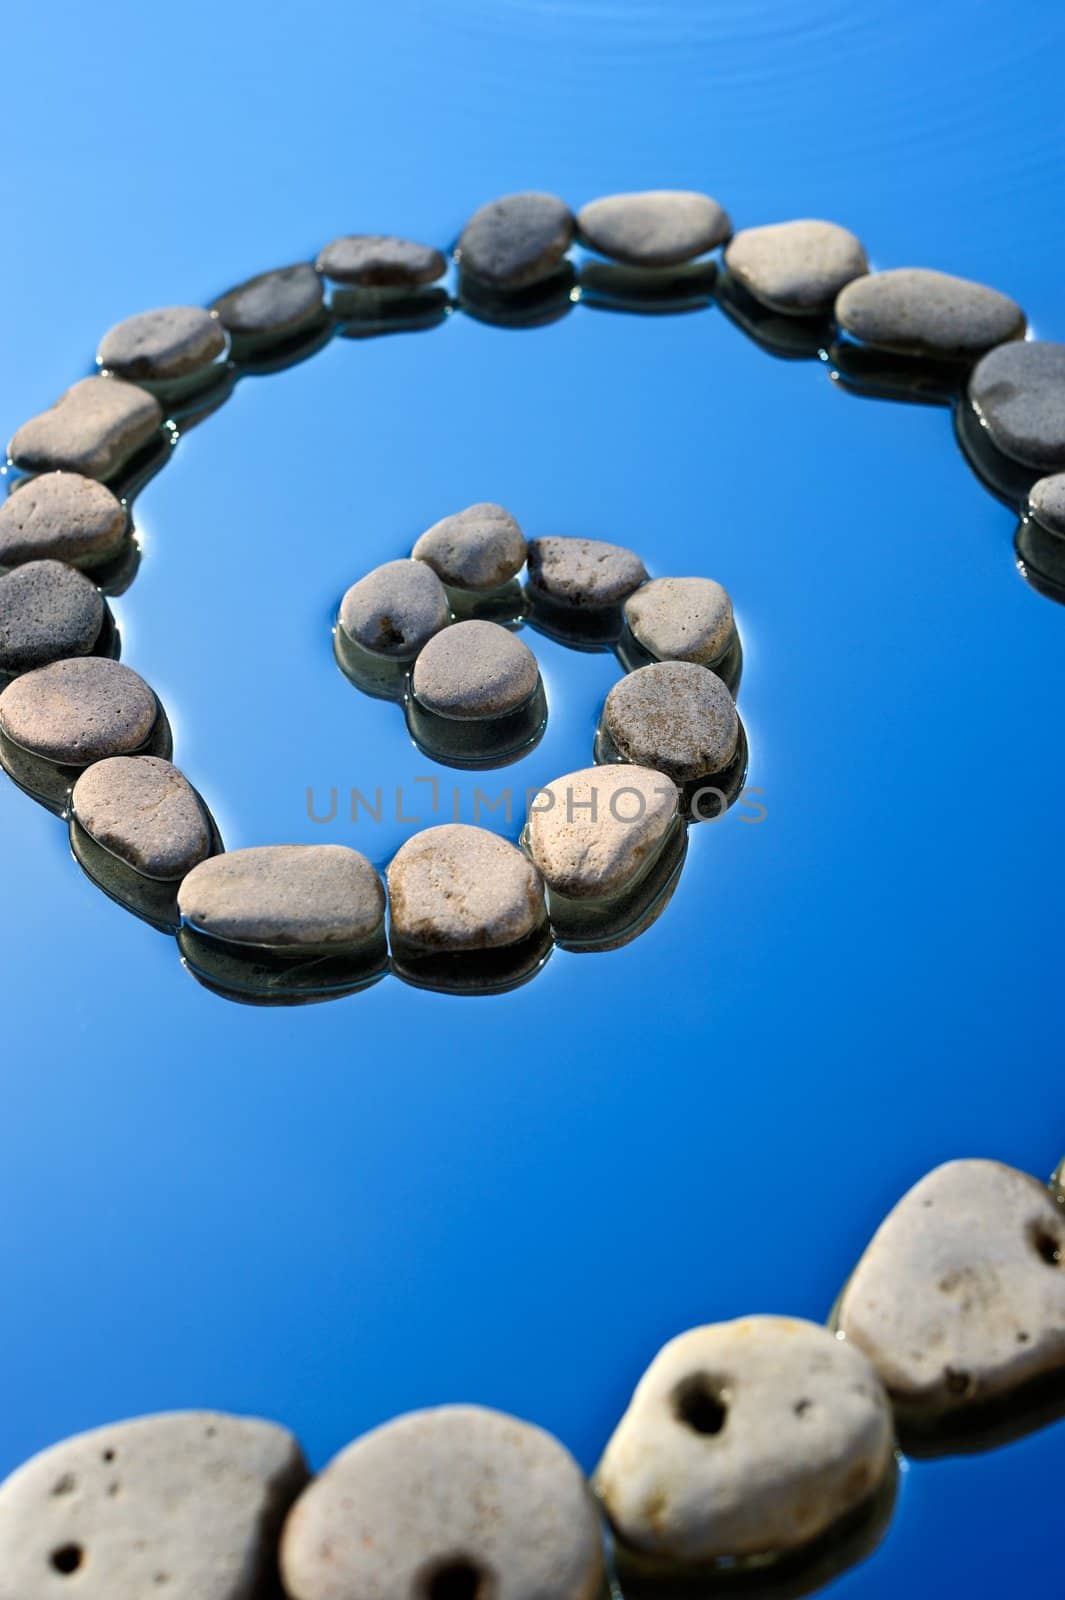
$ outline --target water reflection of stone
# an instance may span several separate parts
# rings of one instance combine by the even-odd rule
[[[577,299],[577,273],[568,261],[548,277],[527,288],[510,291],[492,288],[465,274],[460,273],[456,303],[465,312],[480,321],[507,328],[533,328],[553,323],[571,312]]]
[[[185,925],[178,931],[178,944],[185,968],[205,987],[221,997],[239,1003],[262,1006],[307,1004],[327,1001],[358,993],[380,981],[388,971],[388,950],[383,928],[357,949],[341,952],[302,951],[226,943]]]
[[[468,995],[505,993],[522,986],[534,978],[550,957],[554,945],[547,921],[525,938],[511,945],[483,951],[455,953],[431,952],[406,944],[392,932],[392,969],[401,980],[413,986],[445,993]]]
[[[298,333],[263,343],[256,340],[246,347],[234,339],[233,356],[237,378],[268,376],[285,370],[311,358],[329,343],[335,330],[333,320],[323,312],[322,319]]]
[[[671,268],[643,269],[590,259],[583,262],[579,277],[581,301],[592,308],[640,314],[674,314],[704,309],[713,305],[717,268],[713,260],[704,260]]]
[[[337,621],[333,632],[335,657],[342,671],[357,688],[375,698],[388,700],[401,704],[406,700],[413,658],[388,657],[366,649],[353,639]]]
[[[481,620],[490,621],[509,628],[518,628],[526,618],[528,603],[523,586],[516,578],[496,589],[483,591],[459,589],[445,585],[445,590],[454,621]]]
[[[896,1406],[896,1425],[899,1444],[905,1454],[916,1459],[933,1459],[949,1455],[977,1454],[1015,1442],[1065,1417],[1065,1375],[1057,1374],[1035,1380],[1009,1394],[980,1405],[970,1405],[954,1414],[935,1419],[915,1418]]]
[[[52,762],[19,746],[0,729],[0,766],[20,789],[55,815],[66,816],[71,788],[86,767]],[[172,733],[164,710],[158,702],[156,719],[148,739],[136,749],[121,752],[127,755],[155,755],[169,760],[173,753]]]
[[[717,821],[736,803],[743,791],[748,770],[749,750],[746,733],[742,719],[738,718],[738,732],[735,753],[724,768],[678,784],[681,796],[681,815],[693,823]],[[624,763],[629,759],[618,751],[605,724],[601,718],[595,740],[595,762],[600,765]]]
[[[734,628],[724,651],[715,659],[701,664],[721,678],[735,699],[738,692],[743,669],[743,653],[738,631]],[[660,659],[645,648],[625,624],[616,645],[616,653],[620,664],[627,673],[654,663]]]
[[[113,494],[130,508],[136,498],[169,461],[177,438],[177,430],[167,421],[153,436],[107,483]]]
[[[636,940],[656,922],[668,906],[679,881],[687,852],[687,829],[683,820],[678,817],[667,832],[658,851],[645,871],[619,894],[609,899],[573,899],[547,887],[548,914],[556,942],[560,948],[573,952],[601,952],[619,948]]]
[[[236,386],[237,370],[233,362],[228,360],[223,367],[213,372],[193,391],[167,407],[168,420],[175,426],[180,434],[186,433],[219,410],[232,394]]]
[[[548,708],[542,680],[538,680],[535,690],[523,704],[505,715],[481,718],[459,718],[443,716],[425,707],[411,691],[406,698],[405,707],[409,732],[419,751],[445,765],[468,770],[478,770],[510,764],[527,754],[540,742],[547,724]]]
[[[527,582],[524,588],[527,610],[527,621],[538,632],[577,651],[598,652],[613,649],[624,627],[623,606],[591,607],[565,606],[546,597]]]
[[[752,297],[726,269],[722,268],[718,274],[714,297],[722,312],[746,335],[765,352],[779,359],[790,360],[820,359],[833,337],[834,325],[829,318],[789,315],[771,310]]]
[[[142,548],[131,530],[127,535],[122,548],[105,562],[86,570],[87,574],[106,597],[116,598],[125,593],[136,578],[141,562]]]
[[[931,359],[877,350],[838,338],[827,348],[830,374],[840,387],[860,397],[948,407],[955,402],[964,387],[969,367],[960,363],[938,362]]]
[[[330,308],[339,325],[338,332],[341,338],[356,339],[394,333],[426,331],[443,324],[452,310],[451,298],[447,290],[437,287],[420,289],[384,288],[344,288],[335,289],[330,301]]]
[[[1048,530],[1031,516],[1024,516],[1017,527],[1014,543],[1017,569],[1028,584],[1038,593],[1061,604],[1065,604],[1065,538]]]
[[[153,878],[137,870],[94,839],[71,811],[68,819],[71,849],[75,859],[92,882],[111,899],[161,932],[172,934],[181,926],[176,897],[182,876],[167,879]],[[201,798],[200,802],[211,833],[210,855],[221,854],[224,848],[216,823]]]
[[[961,399],[955,409],[954,418],[956,438],[963,454],[978,478],[991,493],[1012,509],[1017,510],[1026,503],[1030,488],[1044,474],[1040,469],[1025,466],[1002,453],[993,442],[974,408],[967,399]]]

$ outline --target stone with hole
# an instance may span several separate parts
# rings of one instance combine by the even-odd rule
[[[61,561],[87,570],[110,559],[123,547],[129,525],[125,507],[105,485],[74,472],[54,471],[29,480],[12,492],[0,507],[0,566],[9,568],[40,559]]]
[[[543,885],[538,872],[522,852],[506,840],[482,828],[456,822],[422,830],[403,843],[386,870],[393,934],[411,950],[427,952],[472,952],[506,947],[532,934],[543,924],[545,915]]]
[[[459,241],[458,258],[462,271],[486,285],[503,291],[528,287],[550,276],[561,263],[574,235],[575,221],[567,205],[554,195],[533,191],[510,194],[480,208],[467,223]]]
[[[17,674],[66,657],[87,655],[98,641],[107,611],[99,590],[84,574],[61,562],[50,560],[30,561],[0,577],[0,673]]]
[[[666,578],[646,582],[627,599],[624,610],[626,620],[634,636],[647,651],[659,660],[674,660],[708,664],[720,658],[732,640],[734,629],[733,609],[729,595],[719,583],[705,578]]]
[[[526,540],[516,519],[502,506],[492,503],[477,503],[438,521],[420,536],[412,551],[413,558],[427,563],[446,585],[472,591],[485,591],[500,587],[516,576],[526,561]]]
[[[763,306],[786,315],[815,315],[830,312],[841,289],[869,271],[865,249],[854,234],[837,224],[820,220],[802,219],[741,230],[732,238],[725,251],[724,261],[733,277]]]
[[[739,722],[734,701],[725,684],[708,669],[690,662],[658,662],[635,670],[613,686],[606,699],[602,724],[622,759],[666,774],[679,784],[722,772],[732,760],[738,746]]]
[[[412,688],[419,703],[439,716],[464,720],[495,718],[510,714],[530,699],[540,681],[537,659],[527,645],[502,625],[490,621],[474,619],[457,623],[435,635],[422,649],[413,667]]]
[[[162,880],[181,879],[211,853],[211,829],[201,800],[184,775],[168,761],[155,756],[115,757],[96,762],[80,776],[72,791],[71,808],[78,823],[100,845],[144,876]]]
[[[1039,479],[1028,495],[1028,512],[1045,530],[1065,538],[1065,473],[1059,473]]]
[[[639,268],[673,267],[691,260],[715,248],[728,237],[732,226],[726,211],[710,196],[694,191],[658,190],[611,195],[589,202],[578,212],[577,223],[582,240],[600,253],[622,263]]]
[[[97,656],[57,661],[31,671],[16,679],[0,695],[0,729],[14,744],[50,762],[82,766],[113,755],[134,753],[148,741],[160,712],[155,694],[137,673],[118,662]]]
[[[97,352],[97,365],[119,378],[133,381],[166,382],[191,376],[211,364],[226,348],[225,332],[217,317],[199,307],[179,306],[163,308],[134,315],[115,325],[104,335]]]
[[[902,268],[864,275],[846,286],[835,301],[835,318],[846,332],[870,347],[906,354],[946,359],[975,359],[1005,341],[1022,339],[1027,325],[1023,310],[1010,297],[978,283],[930,269]]]
[[[410,559],[400,559],[383,564],[353,585],[344,595],[339,612],[339,624],[346,635],[361,647],[375,654],[395,659],[414,658],[432,636],[449,624],[450,614],[447,597],[441,581],[427,564]]]
[[[1065,343],[1030,341],[1004,345],[985,356],[974,369],[969,382],[969,398],[994,445],[1005,455],[1025,465],[1051,472],[1065,466]]]
[[[677,816],[679,797],[675,784],[661,772],[627,764],[595,766],[565,775],[544,787],[530,802],[526,832],[528,852],[549,887],[557,893],[579,900],[609,898],[617,895],[637,881],[656,859],[663,841]]]
[[[361,287],[416,288],[433,283],[446,273],[447,265],[444,256],[435,248],[397,237],[365,234],[344,236],[333,241],[320,252],[316,264],[319,272],[334,282]]]
[[[310,263],[303,262],[261,273],[228,291],[213,302],[212,309],[223,328],[245,343],[294,337],[318,321],[323,314],[323,290],[319,275]]]
[[[152,438],[163,422],[163,410],[154,396],[138,386],[111,377],[88,377],[73,384],[54,405],[19,427],[8,446],[8,455],[15,466],[27,472],[71,471],[95,479],[109,479]]]
[[[528,547],[528,575],[530,588],[534,593],[559,606],[581,610],[595,611],[618,605],[648,577],[641,559],[629,549],[609,542],[586,538],[563,536],[549,536],[530,541]]]
[[[182,882],[178,895],[178,911],[194,929],[228,943],[277,949],[343,951],[357,948],[381,932],[385,909],[384,888],[376,870],[361,853],[342,845],[275,845],[240,849],[202,861]]]

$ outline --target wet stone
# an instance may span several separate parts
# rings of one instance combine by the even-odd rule
[[[363,287],[412,288],[433,283],[443,276],[447,268],[446,258],[435,248],[393,236],[369,235],[351,235],[336,239],[323,249],[317,259],[317,271],[335,282]]]
[[[401,559],[383,564],[351,587],[344,596],[340,606],[339,623],[346,634],[365,649],[390,658],[407,658],[415,656],[431,637],[447,625],[450,619],[447,597],[440,580],[426,563],[409,559]]]
[[[113,377],[88,377],[72,385],[53,406],[22,425],[9,443],[8,454],[15,467],[30,472],[68,471],[96,479],[110,478],[148,442],[163,422],[163,412],[157,400],[145,390]]]
[[[728,647],[734,632],[733,608],[727,592],[718,582],[704,578],[667,578],[648,581],[630,596],[625,605],[625,618],[633,634],[648,652],[660,660],[674,660],[708,664],[718,659]]]
[[[340,845],[275,845],[236,850],[204,860],[185,877],[177,898],[182,917],[197,930],[228,943],[286,949],[349,950],[372,938],[382,926],[385,904],[382,882],[369,861],[357,851]]]
[[[154,693],[139,675],[117,661],[92,656],[54,662],[20,676],[0,694],[0,728],[15,745],[54,763],[83,766],[110,756],[131,753],[145,744],[152,732],[160,709]]]
[[[66,657],[87,655],[99,639],[105,616],[105,604],[99,591],[86,576],[61,562],[46,560],[29,562],[0,577],[0,673],[20,673]]]
[[[600,253],[629,266],[654,268],[678,265],[710,251],[727,239],[732,226],[726,211],[713,198],[699,192],[662,190],[612,195],[589,202],[578,212],[577,223],[582,240]]]
[[[1032,467],[1051,471],[1065,466],[1065,343],[1034,341],[1005,345],[988,353],[978,364],[970,377],[969,396],[994,445],[1011,459]]]
[[[415,663],[412,680],[413,691],[419,702],[437,715],[457,719],[472,719],[504,716],[517,709],[534,693],[540,680],[537,659],[523,641],[501,625],[489,621],[471,620],[455,624],[435,635],[423,648]]]
[[[557,536],[531,540],[528,546],[528,572],[530,588],[556,604],[579,609],[599,609],[617,605],[647,579],[644,564],[635,553],[623,547],[600,540]]]
[[[678,812],[679,794],[673,782],[660,772],[628,764],[593,766],[564,776],[547,785],[530,803],[525,839],[530,856],[551,890],[574,899],[605,899],[626,890],[652,864]]]
[[[212,309],[223,327],[240,341],[282,339],[299,334],[321,317],[323,309],[323,291],[320,278],[312,265],[304,262],[260,274],[224,294],[213,303]]]
[[[1028,509],[1031,516],[1047,531],[1065,537],[1065,472],[1040,479],[1031,489],[1028,499]]]
[[[501,289],[522,289],[550,276],[559,265],[574,238],[575,218],[563,201],[547,193],[523,192],[506,196],[481,207],[468,222],[459,241],[458,254],[461,270],[483,283]]]
[[[445,584],[470,591],[492,590],[505,584],[520,571],[526,560],[526,540],[515,518],[501,506],[491,503],[479,503],[439,520],[419,537],[412,552],[413,558],[427,563]]]
[[[785,1317],[753,1316],[691,1330],[666,1344],[645,1374],[596,1471],[595,1485],[617,1537],[624,1546],[667,1564],[693,1568],[716,1560],[786,1553],[810,1544],[874,1495],[893,1469],[892,1411],[874,1370],[862,1353],[818,1325]]]
[[[604,708],[603,725],[622,759],[666,774],[680,784],[723,771],[736,753],[740,724],[732,697],[724,683],[709,669],[687,662],[656,662],[628,674],[610,689]]]
[[[840,326],[853,337],[875,348],[933,357],[976,358],[1002,342],[1022,338],[1027,324],[1023,310],[1010,297],[980,284],[930,269],[906,268],[868,274],[847,285],[836,300],[835,317]]]
[[[211,853],[211,832],[201,800],[182,773],[168,761],[152,756],[107,758],[88,767],[74,786],[71,803],[75,819],[96,842],[138,872],[153,879],[168,880],[182,878]]]
[[[97,352],[97,365],[119,378],[133,381],[164,382],[192,375],[209,366],[226,348],[225,332],[217,317],[200,307],[180,306],[159,309],[134,315],[115,325],[104,335]]]
[[[64,1441],[34,1457],[0,1485],[0,1600],[33,1600],[70,1591],[83,1600],[142,1600],[157,1593],[175,1600],[254,1600],[266,1591],[276,1559],[276,1546],[283,1518],[309,1476],[298,1443],[288,1431],[267,1422],[207,1412],[151,1416],[107,1426]]]
[[[838,294],[849,283],[869,272],[865,250],[854,234],[837,224],[818,220],[803,219],[742,230],[734,236],[725,250],[725,262],[730,272],[759,303],[783,314],[810,315],[831,311]]]
[[[87,569],[113,557],[122,547],[129,527],[125,507],[105,485],[73,472],[51,472],[29,480],[12,492],[0,507],[0,567],[12,567],[39,559],[56,560]]]
[[[464,824],[447,824],[421,831],[408,839],[394,856],[387,872],[393,934],[408,946],[425,951],[469,952],[493,949],[513,944],[534,932],[545,918],[542,880],[525,855],[512,844],[487,830]]]

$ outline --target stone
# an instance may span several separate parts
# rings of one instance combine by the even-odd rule
[[[525,643],[497,622],[474,619],[458,623],[435,635],[424,647],[416,659],[412,679],[413,692],[421,705],[440,716],[462,720],[497,717],[509,714],[527,701],[540,683],[537,659]]]
[[[211,309],[224,329],[243,340],[282,338],[298,335],[322,316],[324,299],[321,281],[312,264],[304,262],[260,274],[232,289],[214,301]]]
[[[128,531],[128,517],[125,507],[105,485],[74,472],[55,471],[27,480],[13,491],[0,507],[0,567],[14,567],[32,560],[51,559],[87,569],[111,558],[122,548]]]
[[[1065,1211],[1058,1197],[1029,1175],[989,1159],[954,1160],[933,1170],[906,1193],[878,1229],[841,1296],[837,1328],[870,1358],[896,1404],[913,1414],[932,1416],[1012,1393],[1028,1380],[1065,1371]]]
[[[381,927],[386,907],[381,879],[368,860],[357,851],[341,845],[278,845],[239,849],[201,861],[183,881],[177,897],[181,916],[198,931],[229,943],[287,949],[321,949],[337,951],[358,946],[374,936]]]
[[[501,506],[491,503],[478,503],[438,521],[419,537],[412,551],[413,558],[427,563],[446,585],[472,591],[492,590],[505,584],[521,570],[526,561],[526,540],[515,518]]]
[[[71,795],[71,808],[78,823],[97,843],[144,876],[161,880],[181,879],[211,853],[212,837],[205,810],[194,788],[174,765],[158,757],[148,755],[136,757],[113,757],[95,763],[80,776]]]
[[[611,688],[605,703],[602,723],[623,761],[655,769],[682,784],[723,771],[736,753],[739,727],[735,704],[725,684],[710,669],[687,662],[657,662],[630,673]]]
[[[720,583],[704,578],[666,578],[650,580],[634,592],[626,602],[624,610],[626,620],[633,634],[648,652],[660,660],[674,660],[708,664],[720,658],[731,642],[734,632],[733,608],[729,596]]]
[[[872,1497],[894,1468],[892,1411],[874,1370],[860,1351],[813,1323],[777,1316],[753,1316],[689,1330],[666,1345],[644,1375],[600,1462],[593,1481],[621,1545],[648,1557],[690,1568],[721,1559],[777,1554],[802,1549]]]
[[[1028,513],[1047,531],[1065,537],[1065,472],[1039,479],[1028,494]]]
[[[406,658],[416,656],[430,638],[449,623],[450,615],[447,597],[440,580],[427,564],[409,559],[400,559],[383,564],[352,586],[343,597],[339,613],[339,623],[345,634],[365,649],[390,658]]]
[[[23,674],[0,693],[0,729],[14,744],[53,763],[86,766],[95,760],[136,751],[148,741],[160,712],[155,695],[142,678],[128,667],[107,658],[89,656],[58,661]]]
[[[1003,453],[1022,464],[1049,472],[1065,467],[1065,343],[1030,341],[1004,345],[990,352],[978,364],[971,375],[968,395],[993,444]]]
[[[354,1600],[372,1596],[398,1600],[597,1600],[606,1590],[598,1513],[579,1467],[559,1442],[538,1428],[498,1412],[464,1404],[408,1414],[363,1436],[338,1455],[299,1499],[285,1523],[281,1547],[281,1577],[290,1600]]]
[[[553,195],[531,191],[512,194],[481,207],[468,222],[460,238],[457,255],[461,270],[490,287],[512,290],[527,287],[550,276],[561,263],[574,237],[575,219],[565,203]]]
[[[660,772],[629,764],[592,766],[554,780],[530,802],[525,839],[529,854],[550,889],[573,899],[602,899],[617,895],[637,881],[655,860],[668,831],[678,814],[679,793],[674,783]]]
[[[29,472],[65,470],[96,479],[110,478],[146,444],[163,422],[163,411],[156,398],[140,387],[109,377],[88,377],[73,384],[53,406],[21,425],[8,445],[9,458],[18,469]]]
[[[0,577],[0,672],[14,675],[66,657],[87,655],[97,643],[107,610],[100,592],[90,580],[75,569],[55,560],[31,561]]]
[[[226,348],[225,332],[218,318],[200,307],[179,306],[159,309],[134,315],[116,324],[104,335],[97,352],[97,365],[119,378],[132,381],[165,382],[187,377],[210,365]]]
[[[413,288],[433,283],[443,276],[448,267],[444,254],[434,248],[392,236],[370,235],[351,235],[335,239],[321,251],[316,262],[318,272],[335,282],[363,287]]]
[[[852,232],[832,222],[803,219],[742,230],[733,237],[723,255],[731,275],[761,304],[785,315],[815,315],[831,311],[840,290],[870,270],[864,247]]]
[[[530,540],[527,553],[529,583],[534,592],[557,604],[568,607],[593,610],[617,605],[647,579],[646,569],[638,556],[624,547],[600,540],[555,536]]]
[[[387,869],[393,935],[411,947],[428,952],[469,952],[504,947],[527,937],[543,923],[545,912],[543,886],[538,873],[524,854],[506,840],[482,828],[456,822],[422,830],[403,843]]]
[[[0,1485],[0,1600],[36,1600],[70,1591],[81,1600],[143,1600],[150,1595],[165,1595],[168,1600],[257,1600],[269,1586],[283,1518],[308,1478],[299,1444],[287,1430],[267,1422],[209,1412],[186,1412],[144,1417],[99,1428],[64,1441],[35,1456]]]
[[[719,246],[732,233],[728,213],[710,196],[693,191],[658,190],[607,196],[585,204],[577,215],[578,232],[585,243],[602,254],[629,266],[652,268],[674,266],[691,260]]]
[[[1005,341],[1024,338],[1026,316],[1016,302],[1000,292],[962,278],[927,269],[905,268],[872,273],[854,280],[842,290],[835,304],[835,319],[848,334],[874,348],[936,358],[975,358]]]

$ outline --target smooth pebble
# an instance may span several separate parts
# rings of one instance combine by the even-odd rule
[[[617,605],[647,579],[646,569],[638,556],[624,547],[600,540],[563,536],[550,536],[529,541],[527,557],[529,584],[532,589],[554,603],[568,607],[593,610]]]
[[[549,276],[560,264],[574,237],[575,219],[566,204],[554,195],[530,191],[505,196],[481,207],[467,223],[459,241],[458,258],[462,271],[491,287],[511,290],[527,287]]]
[[[502,506],[492,503],[477,503],[441,519],[424,532],[413,546],[412,557],[428,564],[446,585],[473,591],[491,590],[505,584],[520,571],[526,560],[526,540],[515,518]]]
[[[916,355],[943,358],[975,358],[1004,341],[1022,338],[1026,327],[1025,313],[1010,297],[978,283],[930,269],[903,268],[868,274],[845,286],[835,302],[835,317],[841,328],[870,347]]]
[[[82,774],[72,790],[71,807],[76,820],[95,841],[138,872],[155,880],[181,879],[209,854],[213,840],[201,799],[178,768],[166,760],[154,756],[113,757],[95,763]]]
[[[525,839],[529,853],[549,888],[572,899],[607,898],[620,893],[639,878],[656,857],[663,839],[677,815],[679,796],[675,784],[662,773],[630,764],[592,766],[552,781],[530,801]]]
[[[319,272],[335,282],[365,287],[414,288],[435,282],[446,272],[446,258],[435,248],[396,237],[367,234],[344,236],[333,241],[320,252],[316,264]]]
[[[87,655],[97,642],[105,619],[105,604],[99,591],[85,575],[59,561],[43,560],[25,563],[0,578],[0,672],[20,673],[66,657]]]
[[[65,470],[99,480],[111,477],[149,440],[163,422],[163,411],[157,399],[141,387],[110,377],[88,377],[73,384],[53,406],[23,424],[9,442],[8,453],[13,465],[29,473]]]
[[[405,841],[391,861],[387,874],[393,933],[410,946],[428,952],[468,952],[508,946],[534,932],[544,919],[544,894],[540,876],[526,856],[506,840],[480,827],[455,823],[424,829]]]
[[[262,273],[228,291],[213,302],[212,308],[222,326],[242,340],[284,338],[298,334],[319,319],[323,310],[323,288],[318,274],[311,264],[304,262]]]
[[[1025,465],[1049,471],[1065,467],[1065,343],[1031,341],[1005,345],[988,353],[978,364],[971,375],[968,395],[983,423],[992,442],[1001,452]]]
[[[97,352],[97,365],[119,378],[132,381],[164,382],[189,376],[210,365],[226,348],[225,332],[217,317],[199,307],[179,306],[159,309],[134,315],[115,325],[104,335]]]
[[[634,592],[625,603],[624,614],[632,633],[648,652],[660,660],[673,660],[707,664],[717,660],[728,647],[734,632],[733,608],[728,593],[719,583],[702,577],[682,578],[666,577],[649,581]]]
[[[0,567],[12,567],[38,559],[52,559],[88,569],[114,556],[122,546],[129,528],[126,508],[105,485],[74,472],[55,471],[27,480],[0,505]]]
[[[183,880],[178,895],[178,908],[183,918],[197,930],[230,943],[265,947],[338,950],[357,946],[373,936],[382,925],[386,903],[380,877],[363,854],[342,845],[276,845],[240,849],[204,860]]]
[[[733,237],[723,255],[730,273],[755,299],[770,309],[788,315],[813,315],[831,310],[839,292],[849,283],[869,272],[868,261],[862,244],[852,232],[836,224],[820,220],[804,219],[744,229]]]
[[[375,653],[393,658],[415,657],[432,636],[448,624],[450,615],[447,597],[439,578],[426,563],[409,559],[400,559],[383,564],[353,585],[344,595],[339,612],[339,623],[344,632],[360,646]]]
[[[457,719],[473,719],[502,716],[512,712],[530,698],[540,680],[537,659],[525,643],[500,624],[476,619],[460,622],[436,634],[421,650],[413,668],[412,687],[418,702],[437,715]]]
[[[1028,494],[1028,512],[1045,530],[1065,537],[1065,472],[1039,479]]]
[[[610,689],[603,712],[604,726],[623,760],[665,773],[680,784],[723,771],[735,754],[740,730],[734,701],[725,684],[707,667],[680,661],[654,663],[631,672]]]
[[[147,742],[159,713],[157,698],[143,679],[127,666],[107,658],[91,656],[57,661],[17,677],[0,695],[0,728],[16,745],[54,763],[84,766],[106,757],[134,752]]]
[[[674,266],[691,260],[721,245],[732,230],[727,212],[713,198],[695,191],[658,190],[611,195],[583,205],[576,218],[582,240],[597,251],[629,266],[652,268]]]

